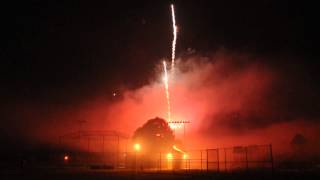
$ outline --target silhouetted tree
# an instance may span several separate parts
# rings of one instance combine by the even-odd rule
[[[134,133],[133,137],[133,141],[140,144],[141,146],[141,151],[148,152],[154,152],[167,151],[171,149],[174,143],[174,137],[173,132],[166,121],[163,119],[156,117],[156,118],[148,120],[143,126],[137,129]]]
[[[292,139],[291,141],[291,145],[293,149],[295,158],[301,159],[300,158],[304,157],[306,142],[307,144],[307,139],[301,134],[297,133]]]

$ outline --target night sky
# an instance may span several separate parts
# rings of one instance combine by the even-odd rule
[[[22,2],[16,1],[1,3],[0,77],[1,81],[0,92],[1,105],[0,128],[1,140],[16,139],[23,139],[29,135],[23,129],[28,127],[29,122],[21,114],[21,107],[33,106],[42,107],[41,114],[53,114],[89,101],[98,97],[104,101],[110,103],[114,102],[113,92],[121,93],[126,90],[133,90],[148,84],[154,77],[155,68],[162,58],[170,58],[171,54],[172,27],[170,12],[170,3],[174,2],[176,10],[176,16],[178,28],[177,57],[183,57],[190,49],[203,56],[207,56],[222,49],[231,52],[249,54],[255,57],[247,63],[258,63],[271,67],[272,71],[280,72],[284,83],[278,86],[269,94],[271,99],[281,103],[277,108],[283,109],[286,119],[303,118],[313,122],[318,122],[320,117],[319,94],[319,52],[316,45],[318,32],[315,27],[318,23],[316,6],[303,1],[296,2],[271,0],[215,1],[124,1],[59,1],[27,0]],[[32,124],[46,122],[52,120],[44,119],[31,120]],[[267,123],[263,120],[256,124],[252,126],[259,126]],[[276,121],[278,114],[272,116],[272,122]]]

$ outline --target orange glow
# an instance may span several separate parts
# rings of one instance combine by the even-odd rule
[[[185,152],[178,148],[174,145],[173,144],[173,150],[174,148],[177,152],[178,151],[182,153],[186,153]]]
[[[141,147],[140,144],[136,143],[135,145],[134,143],[134,147],[135,151],[140,151]]]
[[[174,121],[173,119],[170,124],[169,122],[169,124],[170,128],[174,130],[175,129],[181,129],[179,128],[183,127],[183,123],[173,123]]]
[[[183,159],[187,159],[188,157],[188,155],[187,154],[183,154]]]
[[[68,161],[69,160],[69,156],[67,155],[65,155],[64,158],[65,161]]]
[[[172,153],[168,153],[167,155],[167,159],[170,160],[174,159],[173,158],[173,157]]]
[[[223,147],[231,147],[237,145],[272,143],[276,154],[285,153],[291,150],[290,142],[295,133],[300,132],[313,142],[317,142],[315,137],[319,134],[320,124],[308,123],[303,119],[293,119],[289,123],[285,117],[281,123],[271,118],[275,115],[281,117],[282,110],[273,107],[273,100],[269,100],[274,82],[278,84],[282,76],[266,67],[254,64],[250,64],[239,67],[233,63],[233,57],[236,62],[242,62],[242,58],[251,58],[245,54],[241,56],[227,52],[217,52],[217,56],[205,58],[191,55],[175,66],[176,79],[173,85],[169,84],[172,112],[171,121],[184,120],[190,120],[191,124],[186,124],[185,135],[183,127],[174,131],[176,137],[181,140],[186,140],[183,145],[188,149],[193,149]],[[121,98],[111,102],[107,101],[98,94],[91,100],[85,101],[77,106],[48,114],[47,119],[56,119],[64,125],[54,129],[45,121],[40,121],[40,115],[44,109],[35,105],[31,106],[25,106],[19,105],[18,109],[23,111],[22,115],[27,118],[36,119],[42,128],[30,129],[29,133],[45,142],[50,142],[55,136],[69,132],[73,129],[77,130],[78,126],[72,119],[88,119],[88,123],[82,124],[82,130],[93,129],[100,129],[104,127],[115,129],[130,135],[147,120],[158,116],[167,119],[167,104],[164,93],[165,89],[163,79],[164,73],[162,72],[158,79],[136,89],[124,89],[121,93]],[[78,147],[85,151],[88,144],[84,141],[79,143]],[[252,117],[262,118],[267,117],[271,122],[266,119],[256,120]],[[163,64],[159,64],[159,71],[163,71]],[[189,158],[193,158],[192,152],[187,152]],[[142,148],[139,153],[145,150],[144,144],[140,144]],[[101,145],[97,144],[95,148],[101,150]],[[133,144],[128,148],[134,152]],[[169,82],[172,78],[168,70]],[[239,113],[239,117],[232,115]],[[61,161],[65,161],[62,154]],[[75,117],[70,119],[70,114]],[[90,150],[95,147],[90,145]],[[319,152],[318,148],[313,151]],[[116,92],[118,97],[120,92]]]
[[[182,150],[178,148],[174,145],[173,144],[173,149],[181,153],[183,153],[183,157],[181,158],[186,159],[187,159],[188,155],[186,154],[187,153]]]

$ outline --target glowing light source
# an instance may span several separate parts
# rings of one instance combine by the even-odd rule
[[[135,145],[134,143],[134,147],[135,151],[140,151],[141,147],[140,144],[136,143]]]
[[[169,125],[171,129],[178,129],[182,127],[182,124],[180,123],[174,123],[174,121],[170,121]]]
[[[187,154],[183,154],[183,159],[187,159],[188,157],[188,155]]]
[[[174,6],[175,5],[171,4],[171,10],[172,18],[173,30],[173,34],[172,49],[172,62],[171,69],[172,73],[174,72],[175,56],[176,41],[177,39],[177,28],[175,18],[175,13]]]
[[[65,155],[64,158],[65,161],[68,161],[69,160],[69,156],[67,155]]]
[[[172,153],[168,153],[167,155],[167,159],[170,160],[174,159],[173,158],[173,157]]]

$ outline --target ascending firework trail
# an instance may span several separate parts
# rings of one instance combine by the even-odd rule
[[[175,5],[171,4],[171,9],[173,28],[173,37],[172,46],[171,69],[171,80],[173,79],[172,76],[174,75],[175,57],[175,53],[177,34],[177,28],[175,20],[175,15],[174,6]],[[167,120],[169,123],[172,122],[171,117],[171,106],[169,88],[169,78],[167,70],[167,66],[165,61],[163,61],[164,75],[164,79],[163,77],[165,88],[165,90],[167,102],[167,114],[168,118]],[[171,125],[171,128],[175,128],[176,127]]]
[[[166,96],[167,102],[168,118],[168,122],[172,121],[171,120],[171,115],[170,100],[169,88],[168,83],[168,75],[167,70],[166,63],[167,62],[163,61],[164,75],[163,81],[164,81]]]
[[[175,13],[174,6],[175,5],[171,4],[171,10],[172,18],[173,30],[173,34],[172,49],[172,54],[171,61],[172,59],[171,70],[172,74],[174,73],[175,57],[176,42],[177,38],[177,28],[175,18]]]

